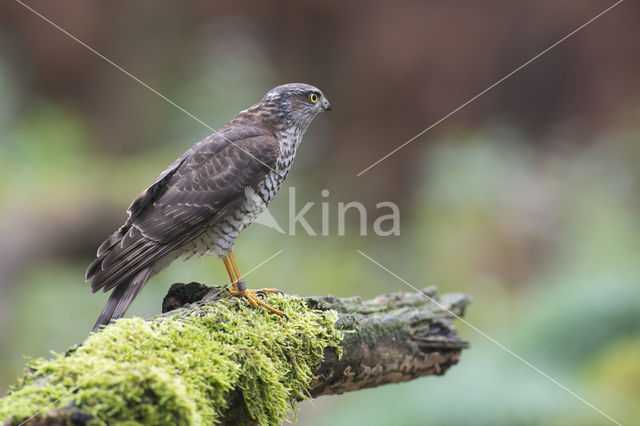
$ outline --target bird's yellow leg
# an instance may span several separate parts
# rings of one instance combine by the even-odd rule
[[[237,282],[238,280],[229,259],[229,258],[228,254],[223,260],[224,265],[230,278],[234,290],[237,290]]]
[[[240,281],[244,281],[241,274],[233,251],[231,251],[228,255],[227,257],[230,261],[234,274],[236,277],[238,282]]]
[[[236,277],[237,277],[238,282],[243,281],[244,281],[238,267],[234,252],[232,251],[231,251],[228,256],[231,262],[232,267]],[[279,290],[275,289],[264,288],[256,291],[264,293],[272,293],[276,294],[281,293]]]
[[[233,287],[230,291],[232,295],[246,297],[255,309],[260,305],[271,312],[280,316],[284,316],[284,313],[268,305],[256,297],[258,294],[271,293],[279,293],[278,289],[263,289],[257,290],[247,289],[245,280],[243,279],[238,267],[234,253],[231,251],[223,261],[233,283]]]

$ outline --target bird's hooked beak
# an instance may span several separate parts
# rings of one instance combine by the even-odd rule
[[[326,111],[330,112],[332,109],[331,110],[331,105],[327,99],[324,99],[323,101],[322,108],[325,112]]]

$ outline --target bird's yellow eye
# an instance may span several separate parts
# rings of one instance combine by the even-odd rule
[[[315,103],[318,101],[318,95],[315,93],[310,93],[308,96],[310,102]]]

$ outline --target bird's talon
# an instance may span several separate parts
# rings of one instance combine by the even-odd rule
[[[243,297],[249,300],[249,301],[254,308],[263,307],[275,314],[281,317],[286,316],[283,312],[273,308],[261,300],[256,297],[257,295],[264,294],[271,292],[274,292],[273,289],[249,290],[250,289],[240,290],[234,288],[229,290],[233,296]]]

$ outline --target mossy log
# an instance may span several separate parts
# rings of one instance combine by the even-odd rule
[[[452,324],[453,313],[462,316],[471,298],[462,294],[438,295],[434,287],[424,288],[422,293],[392,293],[364,301],[359,298],[307,297],[272,295],[267,297],[268,303],[286,313],[287,317],[282,319],[263,310],[253,310],[245,301],[230,296],[223,288],[192,284],[173,284],[163,303],[163,314],[149,319],[123,319],[86,338],[85,342],[50,360],[38,359],[31,362],[23,378],[0,402],[0,420],[6,425],[104,424],[129,422],[148,424],[279,424],[289,416],[296,400],[323,395],[336,394],[432,375],[442,375],[459,360],[461,351],[469,345],[459,338]]]

